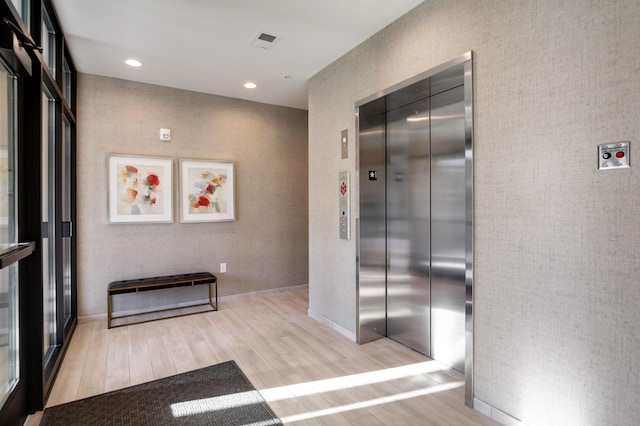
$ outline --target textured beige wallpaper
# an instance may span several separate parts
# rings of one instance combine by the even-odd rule
[[[106,284],[115,280],[210,270],[219,277],[219,295],[224,296],[308,284],[307,111],[281,107],[91,75],[80,74],[78,84],[77,212],[78,264],[78,308],[80,316],[106,314]],[[177,194],[174,190],[174,224],[109,224],[107,218],[106,158],[111,153],[174,158],[174,186],[177,191],[179,158],[233,161],[235,166],[236,222],[179,224]],[[150,303],[170,304],[180,295],[167,290]],[[159,128],[171,128],[172,140],[169,144],[159,140]],[[227,262],[228,273],[218,274],[220,262]]]
[[[355,132],[354,106],[357,101],[469,51],[474,50],[475,120],[475,397],[530,425],[636,425],[640,416],[640,221],[640,119],[640,3],[636,0],[602,1],[573,0],[565,1],[429,0],[319,73],[310,82],[309,119],[310,311],[355,332],[355,241],[339,241],[335,215],[338,200],[333,184],[340,170],[355,172],[355,149],[352,143],[349,160],[340,160],[339,137],[342,128]],[[631,169],[610,171],[597,171],[597,144],[631,140]],[[357,199],[353,197],[353,227],[357,216]]]

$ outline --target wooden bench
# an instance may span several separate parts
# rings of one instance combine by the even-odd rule
[[[112,325],[112,320],[146,314],[170,311],[200,306],[210,305],[212,311],[216,311],[218,304],[217,280],[215,275],[207,272],[194,273],[127,280],[111,282],[108,286],[107,293],[108,315],[108,328],[117,327],[128,324]],[[137,313],[113,316],[112,309],[112,295],[131,293],[138,293],[144,291],[156,290],[169,288],[202,285],[207,283],[209,292],[208,303],[199,303],[183,306],[147,311],[141,313]],[[139,323],[172,317],[193,314],[203,312],[198,310],[198,312],[184,313],[166,316],[161,318],[149,319],[137,322]]]

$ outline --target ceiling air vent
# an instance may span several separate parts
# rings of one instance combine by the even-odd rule
[[[274,35],[266,34],[268,33],[259,32],[252,40],[250,44],[255,47],[268,50],[272,48],[276,43],[279,39],[279,37]]]

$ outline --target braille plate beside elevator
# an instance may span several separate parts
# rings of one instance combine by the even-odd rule
[[[602,144],[598,146],[599,169],[603,170],[621,168],[630,168],[629,157],[629,141],[624,142],[621,142]]]

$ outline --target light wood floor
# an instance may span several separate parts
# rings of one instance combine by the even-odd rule
[[[492,420],[464,406],[464,380],[461,375],[432,360],[387,339],[363,345],[358,345],[324,325],[308,317],[308,291],[304,289],[274,294],[230,300],[221,304],[219,311],[134,325],[107,330],[106,321],[79,324],[57,377],[47,407],[229,360],[235,361],[285,424],[304,425],[497,425]],[[41,413],[28,417],[26,425],[38,425]]]

